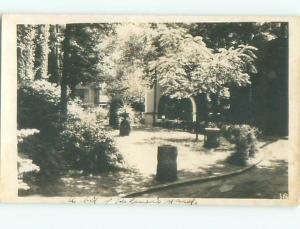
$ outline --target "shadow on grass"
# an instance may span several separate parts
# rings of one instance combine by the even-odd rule
[[[170,189],[151,193],[144,196],[167,197],[182,198],[186,197],[193,198],[255,198],[278,199],[281,194],[288,193],[288,168],[286,160],[271,160],[271,166],[258,166],[244,173],[228,178],[201,183],[178,187],[174,187]],[[121,171],[102,173],[101,175],[83,174],[76,172],[71,173],[55,181],[47,182],[42,183],[34,192],[20,193],[20,196],[36,195],[47,196],[89,196],[94,195],[107,197],[116,196],[122,194],[135,192],[145,188],[161,184],[161,182],[156,181],[154,175],[144,176],[136,171],[132,170],[125,170]],[[202,167],[200,172],[194,172],[186,170],[182,170],[178,171],[178,180],[182,180],[191,178],[213,176],[235,171],[244,167],[226,164],[222,159],[213,164]]]
[[[272,160],[272,166],[258,166],[244,173],[231,177],[202,183],[183,186],[149,194],[142,196],[145,197],[176,198],[229,198],[252,199],[279,199],[281,194],[288,194],[288,163],[284,160]],[[219,169],[213,166],[203,171],[203,174],[215,173]],[[189,175],[187,171],[183,172],[187,176]]]
[[[232,165],[228,163],[226,163],[226,159],[224,160],[219,160],[212,164],[210,164],[203,166],[199,166],[199,171],[195,172],[196,171],[190,171],[186,169],[185,170],[181,170],[178,172],[179,176],[180,179],[197,178],[195,177],[200,178],[204,177],[221,175],[239,170],[240,169],[245,168],[244,166],[240,166]]]
[[[71,171],[66,175],[58,179],[49,181],[45,180],[46,181],[41,182],[33,189],[31,191],[19,192],[19,196],[24,196],[37,195],[50,197],[53,196],[92,196],[94,195],[108,197],[117,196],[124,193],[133,192],[140,189],[145,187],[149,187],[157,184],[153,176],[145,176],[141,174],[134,170],[125,169],[118,171],[102,173],[98,175],[88,174],[82,174],[77,171]]]

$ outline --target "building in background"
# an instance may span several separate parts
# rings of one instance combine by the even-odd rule
[[[78,84],[75,88],[75,93],[74,91],[75,97],[76,97],[80,98],[85,105],[95,107],[107,107],[109,102],[109,97],[105,94],[103,90],[105,85],[99,85],[92,83],[94,84],[86,84],[88,85]]]

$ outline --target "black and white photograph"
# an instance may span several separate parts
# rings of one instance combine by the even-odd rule
[[[49,198],[66,197],[68,202],[76,202],[77,197],[83,197],[86,202],[115,198],[120,202],[128,200],[164,201],[192,204],[199,199],[289,200],[291,181],[289,171],[291,165],[289,105],[290,51],[290,21],[284,20],[230,21],[203,21],[199,20],[159,22],[155,20],[140,20],[92,22],[40,23],[15,23],[15,50],[8,50],[16,53],[14,69],[16,86],[16,124],[17,154],[15,163],[17,167],[17,196],[23,198]]]

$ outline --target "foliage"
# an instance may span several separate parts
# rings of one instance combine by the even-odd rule
[[[96,108],[91,108],[91,111],[94,115],[95,113],[96,119],[96,123],[98,123],[100,125],[108,125],[108,121],[107,121],[109,118],[109,112],[108,108],[98,107],[94,107]]]
[[[22,143],[24,140],[25,139],[30,136],[36,134],[38,134],[40,131],[36,129],[20,129],[22,130],[18,130],[17,133],[17,137],[18,143]]]
[[[35,66],[36,72],[35,79],[47,79],[48,77],[48,59],[49,47],[48,43],[49,35],[49,26],[47,25],[37,25],[36,27],[37,33],[36,31],[35,42],[36,47],[35,52]]]
[[[48,78],[48,69],[49,37],[49,25],[17,25],[17,48],[18,53],[17,57],[18,69],[18,79],[19,81],[23,80],[46,79]]]
[[[249,126],[250,125],[230,125],[223,127],[223,136],[230,142],[234,144],[235,144],[235,152],[228,158],[228,162],[239,165],[245,165],[249,157],[253,157],[257,151],[257,136],[259,135],[259,131],[257,128]]]
[[[35,165],[31,159],[24,158],[24,155],[20,152],[19,152],[17,160],[18,176],[18,186],[19,190],[27,190],[31,188],[31,183],[29,182],[33,179],[29,179],[32,178],[38,171],[39,173],[40,168],[36,164]],[[28,138],[28,137],[38,133],[40,132],[36,129],[20,129],[22,130],[18,130],[17,134],[18,142],[18,146],[19,146],[23,143],[24,139]]]
[[[29,80],[33,80],[35,75],[34,63],[35,61],[35,46],[34,39],[36,31],[35,30],[35,26],[31,25],[18,25],[17,28],[17,69],[18,81],[26,79]]]
[[[60,151],[58,143],[58,135],[60,131],[60,117],[59,112],[60,92],[59,88],[45,80],[26,81],[19,85],[18,94],[18,128],[34,128],[39,130],[39,134],[31,136],[25,139],[19,147],[19,151],[21,152],[29,158],[33,160],[33,163],[37,164],[40,168],[39,174],[41,177],[54,178],[65,170],[64,162],[62,152]]]
[[[160,100],[158,107],[158,117],[164,116],[166,120],[167,119],[175,120],[176,119],[188,121],[192,121],[193,120],[192,109],[192,104],[190,100],[191,99],[185,98],[187,99],[175,99],[177,98],[172,99],[166,96],[162,96]]]
[[[261,44],[276,38],[286,36],[287,28],[287,23],[273,22],[262,23],[252,22],[248,22],[240,23],[232,22],[230,23],[193,23],[186,27],[191,35],[195,36],[202,36],[205,42],[209,47],[214,49],[223,48],[228,48],[232,46],[236,47],[241,44],[247,44],[261,47]]]
[[[49,57],[48,66],[49,82],[55,83],[60,86],[61,74],[62,76],[62,60],[63,54],[62,49],[62,45],[64,38],[64,27],[61,25],[55,24],[57,25],[49,25]]]
[[[39,133],[38,135],[34,135],[27,138],[19,145],[19,152],[27,156],[25,157],[32,159],[33,163],[39,166],[40,170],[38,174],[41,180],[46,179],[55,179],[66,171],[66,167],[64,159],[64,152],[61,151],[58,144],[58,139],[55,141],[47,139]]]
[[[78,101],[70,102],[68,108],[68,116],[66,121],[63,126],[60,126],[59,119],[59,89],[52,84],[44,80],[37,80],[35,81],[25,82],[20,86],[19,93],[19,126],[39,129],[40,133],[29,137],[23,140],[19,147],[19,151],[29,158],[40,167],[39,175],[42,177],[54,178],[61,174],[68,168],[76,168],[92,172],[102,171],[114,168],[121,164],[121,157],[118,153],[115,147],[112,139],[100,125],[97,121],[97,114],[90,110],[84,110]],[[29,131],[25,133],[20,133],[20,137],[25,136]],[[36,133],[32,131],[29,133]]]
[[[35,165],[31,159],[21,158],[23,157],[18,156],[17,160],[18,176],[18,189],[21,190],[28,190],[33,186],[32,183],[36,175],[39,171],[39,166]]]
[[[89,114],[81,115],[85,112],[81,110],[81,114],[77,111],[81,108],[79,107],[76,112],[69,111],[68,117],[64,125],[64,129],[60,135],[60,139],[66,160],[70,168],[82,170],[88,172],[101,172],[121,168],[123,163],[122,157],[119,153],[111,136],[101,125],[91,121]]]
[[[59,88],[50,83],[45,80],[36,80],[34,81],[25,81],[19,85],[18,94],[18,122],[19,128],[35,128],[39,130],[43,136],[52,139],[56,137],[59,126],[59,112],[60,92]]]
[[[147,66],[145,63],[155,50],[152,44],[152,40],[153,30],[151,29],[149,24],[144,24],[124,23],[116,26],[114,36],[108,36],[98,45],[99,50],[104,50],[99,54],[103,56],[103,60],[99,64],[99,68],[103,69],[103,74],[106,79],[107,87],[106,89],[108,94],[113,98],[116,96],[120,96],[125,103],[131,103],[144,102],[144,93],[148,83],[145,79],[147,74],[146,68]]]
[[[215,52],[208,48],[206,46],[201,37],[193,37],[190,35],[186,35],[185,37],[181,37],[181,39],[176,50],[168,52],[166,56],[162,56],[156,61],[152,63],[152,72],[155,71],[158,76],[160,76],[158,80],[161,86],[165,89],[164,93],[174,98],[186,98],[204,93],[217,93],[231,86],[244,86],[250,83],[250,77],[249,73],[255,73],[256,70],[253,64],[256,57],[253,52],[257,48],[242,45],[237,48],[230,47],[229,49],[220,49]]]
[[[98,43],[100,43],[104,36],[113,32],[113,24],[107,24],[109,23],[101,24],[102,23],[94,24],[87,24],[84,23],[80,24],[67,24],[65,30],[65,37],[63,47],[64,54],[63,63],[63,75],[68,85],[71,89],[71,94],[75,86],[80,83],[101,82],[104,81],[100,78],[102,69],[98,68],[98,64],[101,60],[102,57],[99,53],[98,47]]]
[[[66,167],[65,167],[63,155],[61,151],[58,151],[57,143],[49,141],[40,135],[38,130],[34,129],[21,129],[18,133],[18,177],[19,189],[22,191],[27,190],[33,188],[40,182],[47,181],[50,179],[55,179],[65,171]]]

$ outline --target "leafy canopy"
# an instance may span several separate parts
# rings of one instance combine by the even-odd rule
[[[185,34],[177,37],[176,45],[172,44],[167,44],[168,40],[161,40],[162,44],[167,43],[163,46],[173,47],[166,51],[165,55],[161,56],[156,60],[151,62],[152,73],[157,75],[157,80],[164,89],[164,93],[174,98],[185,98],[197,95],[203,93],[217,93],[227,89],[229,86],[245,86],[250,83],[250,73],[256,73],[256,69],[254,65],[255,56],[254,51],[257,50],[254,46],[241,45],[236,48],[232,47],[227,49],[221,48],[215,51],[207,47],[200,36],[193,36],[189,34]]]
[[[215,50],[207,47],[201,36],[194,36],[190,34],[190,30],[188,24],[168,23],[159,24],[129,23],[118,25],[115,30],[115,36],[106,37],[105,41],[101,43],[101,49],[106,51],[102,58],[103,61],[99,64],[108,79],[108,91],[112,94],[116,94],[121,95],[128,100],[134,100],[143,101],[144,91],[147,87],[151,86],[156,79],[164,89],[164,93],[170,97],[183,98],[194,96],[203,93],[217,93],[225,91],[231,86],[245,86],[250,84],[250,73],[257,73],[254,64],[256,57],[254,53],[257,49],[252,46],[242,44],[242,45],[226,48],[219,48]]]

